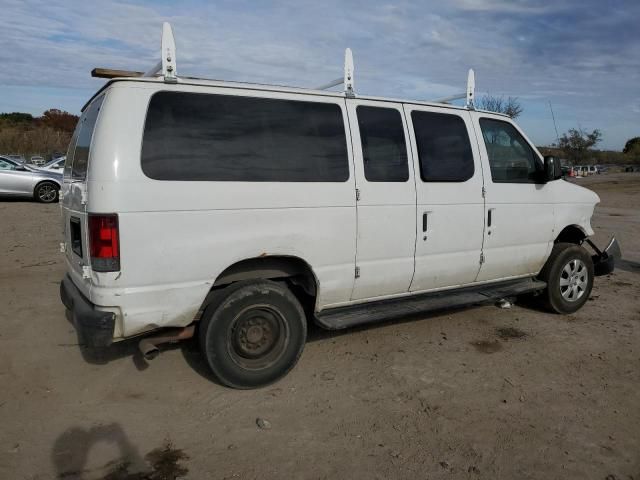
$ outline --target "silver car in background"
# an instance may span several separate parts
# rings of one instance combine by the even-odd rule
[[[0,196],[19,196],[30,197],[42,203],[52,203],[57,201],[59,197],[59,191],[63,181],[63,177],[62,173],[51,171],[40,170],[32,166],[26,165],[6,157],[0,155]]]

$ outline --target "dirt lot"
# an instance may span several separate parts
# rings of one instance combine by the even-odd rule
[[[59,207],[16,201],[0,203],[0,322],[0,479],[98,479],[107,480],[255,478],[260,479],[307,478],[381,479],[385,478],[538,479],[640,479],[640,181],[639,174],[618,174],[577,180],[598,192],[602,199],[593,221],[599,243],[604,243],[609,232],[616,232],[622,244],[624,260],[613,276],[597,278],[591,301],[574,316],[555,316],[520,306],[505,310],[490,306],[444,313],[335,334],[314,330],[299,364],[282,382],[258,391],[234,391],[213,382],[193,343],[170,348],[148,365],[135,354],[135,344],[121,344],[107,357],[96,357],[81,351],[58,297],[58,283],[64,273],[59,248]],[[257,418],[268,420],[270,428],[258,428]]]

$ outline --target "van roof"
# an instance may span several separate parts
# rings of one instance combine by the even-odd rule
[[[180,76],[173,85],[189,85],[211,87],[242,89],[258,91],[280,92],[285,93],[299,93],[308,95],[339,98],[353,98],[398,103],[431,106],[468,111],[467,107],[453,105],[448,103],[442,103],[430,101],[411,100],[388,97],[381,97],[358,94],[352,97],[348,97],[344,92],[334,92],[323,90],[277,85],[262,84],[208,79],[194,77]],[[118,82],[140,82],[166,85],[161,77],[118,77],[109,80],[92,96],[82,108],[83,112],[93,100],[97,96],[111,85]],[[477,109],[474,111],[510,118],[507,114]]]

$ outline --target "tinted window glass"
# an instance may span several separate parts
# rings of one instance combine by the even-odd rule
[[[413,111],[411,115],[415,133],[422,180],[426,182],[462,182],[471,178],[474,173],[474,160],[468,133],[463,119],[456,115],[417,111]]]
[[[13,163],[0,159],[0,170],[15,170],[15,166]]]
[[[357,115],[363,153],[364,171],[366,180],[373,182],[403,182],[408,180],[409,176],[406,145],[402,119],[399,111],[394,109],[363,106],[358,106]]]
[[[345,182],[349,176],[346,138],[342,114],[338,105],[321,103],[203,94],[160,92],[152,97],[147,115],[142,150],[142,169],[147,176],[160,180],[313,182]]]
[[[537,183],[542,166],[533,150],[512,124],[507,122],[485,118],[482,118],[480,124],[489,160],[492,179],[494,183]]]
[[[103,102],[104,96],[102,96],[93,101],[84,114],[80,121],[78,133],[71,165],[71,175],[73,179],[85,180],[86,176],[89,155],[89,151],[93,133],[99,111]]]

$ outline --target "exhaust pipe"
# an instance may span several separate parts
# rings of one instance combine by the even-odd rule
[[[139,350],[142,354],[145,360],[152,360],[160,353],[158,345],[166,343],[175,343],[179,341],[188,339],[193,337],[195,332],[195,325],[191,325],[183,328],[169,329],[162,333],[155,336],[148,337],[141,340],[138,345]]]

